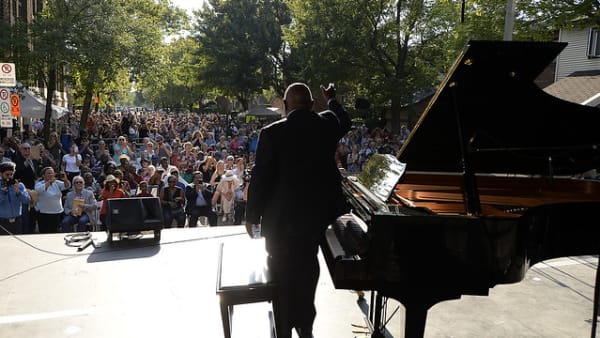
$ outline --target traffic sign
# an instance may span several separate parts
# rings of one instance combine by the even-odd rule
[[[7,87],[15,87],[16,85],[16,81],[15,64],[13,63],[0,63],[0,86]]]
[[[11,94],[9,89],[5,88],[0,88],[0,127],[12,128],[11,104],[10,98]]]
[[[10,99],[11,107],[11,115],[15,117],[19,117],[20,115],[20,95],[17,93],[13,93],[15,94],[12,94]]]

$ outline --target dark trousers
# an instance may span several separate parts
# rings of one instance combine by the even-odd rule
[[[274,310],[279,326],[277,330],[278,338],[291,338],[291,332],[294,327],[305,332],[311,332],[316,314],[314,303],[316,289],[320,272],[318,260],[318,241],[314,239],[295,238],[279,239],[274,239],[266,237],[266,248],[269,254],[268,264],[274,280],[277,284],[277,302],[274,302]]]
[[[23,234],[22,222],[22,218],[20,217],[16,217],[11,223],[11,219],[5,218],[0,218],[0,225],[4,228],[0,228],[0,235],[7,235],[11,234],[18,235]]]
[[[169,208],[163,208],[163,217],[165,224],[165,228],[171,228],[171,225],[174,219],[176,220],[178,228],[179,227],[184,227],[185,223],[185,218],[186,216],[182,209],[178,210],[173,210]]]
[[[80,216],[66,215],[61,222],[59,227],[61,232],[65,233],[66,232],[83,232],[89,230],[89,217],[86,213],[82,213],[82,215]],[[75,227],[74,229],[74,225],[78,225]]]
[[[187,210],[187,215],[189,216],[189,220],[188,227],[196,227],[199,216],[204,216],[208,218],[209,226],[217,226],[217,216],[215,212],[208,206],[193,206]]]
[[[59,224],[60,224],[62,217],[63,213],[53,214],[48,214],[39,212],[38,215],[38,223],[39,233],[57,233]]]
[[[235,201],[234,204],[234,224],[239,225],[239,224],[243,224],[244,218],[245,220],[246,202],[244,201]]]

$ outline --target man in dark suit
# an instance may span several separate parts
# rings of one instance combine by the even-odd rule
[[[284,101],[287,117],[261,129],[249,187],[246,211],[246,228],[251,237],[253,224],[260,224],[262,234],[265,238],[266,248],[269,255],[269,267],[277,287],[278,300],[274,303],[278,338],[291,338],[291,329],[295,328],[300,338],[312,337],[312,328],[316,313],[314,299],[319,275],[318,248],[327,227],[340,215],[347,211],[341,188],[341,175],[336,165],[334,156],[339,140],[350,130],[351,122],[347,112],[335,98],[335,89],[332,83],[328,88],[320,87],[330,109],[316,114],[312,109],[314,101],[309,87],[302,83],[293,83],[285,90]]]
[[[39,160],[32,159],[31,154],[31,145],[28,143],[21,143],[19,146],[19,150],[14,161],[16,165],[14,176],[15,178],[24,184],[26,189],[34,190],[36,181],[38,177],[39,164]],[[22,205],[22,214],[23,234],[30,234],[35,232],[35,226],[36,214],[33,204],[31,209],[29,203]]]
[[[203,174],[199,171],[195,171],[193,174],[193,179],[191,183],[185,187],[185,195],[187,203],[185,208],[186,214],[189,217],[188,222],[188,227],[196,227],[199,216],[203,216],[207,217],[210,226],[217,226],[217,215],[212,209],[212,205],[211,201],[213,196],[213,193],[207,189],[203,182]]]

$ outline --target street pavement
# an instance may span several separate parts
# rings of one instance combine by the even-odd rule
[[[98,248],[89,247],[79,253],[76,248],[65,245],[64,234],[30,235],[16,237],[0,236],[0,338],[57,338],[61,337],[110,338],[198,337],[221,338],[223,334],[216,287],[218,252],[221,243],[231,243],[234,247],[250,241],[242,226],[164,229],[160,245],[155,245],[150,234],[141,239],[115,241],[111,247],[104,243],[105,233],[92,233],[102,246]],[[510,285],[500,285],[490,290],[490,295],[485,297],[469,296],[437,304],[429,311],[425,337],[590,337],[593,295],[597,257],[580,256],[560,258],[538,264],[530,269],[523,281]],[[370,337],[364,328],[369,302],[359,301],[355,291],[335,289],[321,255],[321,274],[316,296],[317,316],[314,329],[315,338],[357,338]],[[233,338],[270,338],[269,321],[270,303],[255,303],[235,306],[233,317]],[[403,307],[397,302],[390,299],[387,310],[387,337],[403,337]],[[439,284],[443,284],[445,276],[440,276]],[[370,293],[366,292],[366,301],[370,300]]]

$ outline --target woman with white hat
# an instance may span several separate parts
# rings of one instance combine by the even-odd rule
[[[217,186],[212,202],[214,206],[220,201],[223,214],[222,222],[226,222],[228,220],[233,220],[233,214],[234,194],[235,190],[239,185],[239,181],[234,174],[232,170],[227,170],[222,176],[220,181]]]

